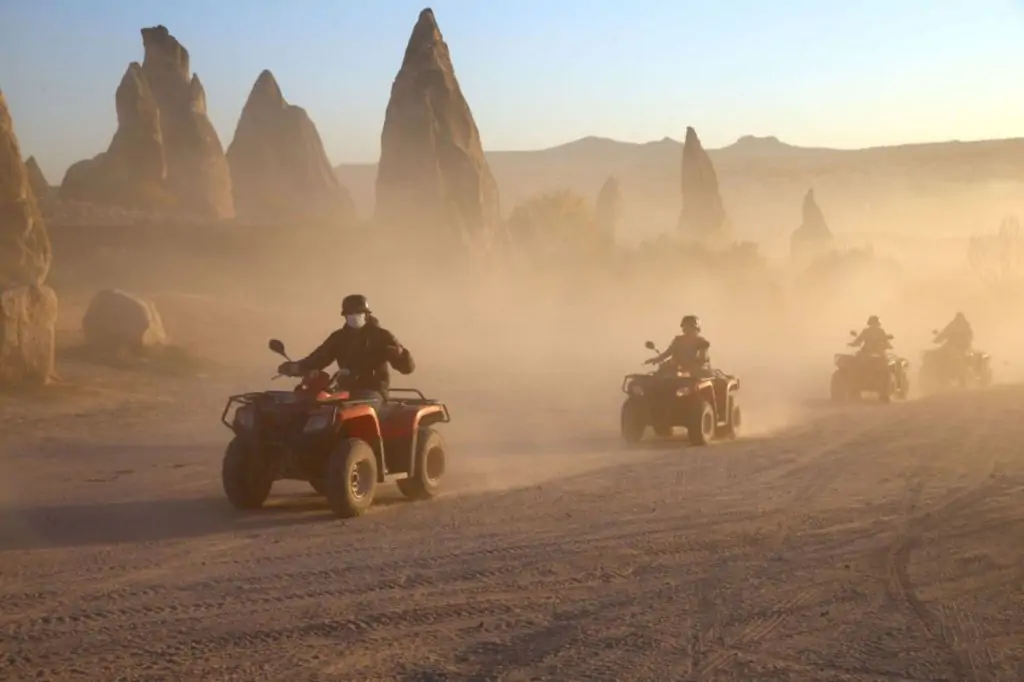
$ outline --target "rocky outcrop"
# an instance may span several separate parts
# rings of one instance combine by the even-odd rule
[[[303,108],[287,103],[271,71],[266,70],[261,73],[252,89],[227,152],[227,159],[230,167],[236,213],[239,218],[260,223],[286,223],[352,225],[356,219],[355,206],[348,191],[337,178],[326,155],[318,130]]]
[[[76,163],[67,170],[59,191],[62,200],[88,202],[136,209],[163,210],[178,208],[167,182],[168,175],[161,124],[161,113],[140,64],[133,62],[128,67],[116,92],[115,98],[118,126],[108,150],[91,159]]]
[[[620,186],[615,176],[610,176],[601,187],[596,200],[595,209],[595,217],[599,231],[608,238],[614,238],[623,214],[623,198]]]
[[[25,162],[25,166],[29,185],[37,201],[41,208],[51,205],[55,195],[53,187],[49,184],[36,160],[34,156],[30,156]]]
[[[94,296],[83,318],[82,328],[87,346],[98,355],[107,356],[138,355],[151,348],[164,345],[167,337],[161,316],[152,302],[116,289],[102,290]]]
[[[44,284],[52,259],[51,245],[24,163],[4,96],[0,91],[0,383],[44,383],[54,375],[54,334],[57,310],[57,301],[54,292]]]
[[[60,191],[60,198],[136,208],[162,208],[220,219],[233,217],[234,213],[229,167],[219,139],[206,113],[206,95],[197,75],[190,75],[189,53],[163,26],[142,29],[144,62],[130,64],[116,93],[118,128],[107,152],[69,168]]]
[[[728,237],[732,229],[725,211],[719,190],[717,175],[708,154],[704,149],[693,127],[687,127],[683,148],[682,163],[682,178],[681,187],[683,204],[678,223],[678,230],[685,238],[700,241],[716,241]]]
[[[817,202],[813,189],[809,189],[804,197],[802,209],[802,220],[800,226],[791,234],[791,253],[794,258],[803,259],[816,257],[829,250],[833,242],[833,235]]]
[[[490,247],[505,240],[500,219],[498,189],[483,153],[479,132],[456,78],[448,50],[431,10],[423,9],[412,32],[401,67],[393,83],[381,138],[381,154],[376,184],[375,222],[381,228],[410,239]]]

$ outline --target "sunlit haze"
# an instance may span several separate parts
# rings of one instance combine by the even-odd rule
[[[431,3],[451,52],[458,77],[488,150],[539,149],[591,135],[638,142],[670,137],[681,139],[687,124],[698,128],[707,147],[723,146],[743,135],[773,135],[793,145],[851,148],[919,141],[1015,137],[1024,134],[1024,14],[1019,3],[1002,0],[866,0],[854,3],[825,0],[754,0],[605,2],[597,0],[482,2],[441,0]],[[318,126],[331,162],[376,162],[387,96],[413,22],[426,0],[357,3],[335,1],[218,3],[198,0],[124,2],[120,0],[0,2],[0,86],[7,95],[23,150],[36,156],[48,177],[58,182],[69,164],[105,149],[115,128],[114,91],[129,61],[142,60],[140,27],[163,24],[187,47],[206,90],[210,116],[227,147],[246,97],[260,70],[272,69],[289,101],[306,108]]]

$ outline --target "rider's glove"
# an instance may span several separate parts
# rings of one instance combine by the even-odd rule
[[[284,376],[294,377],[300,374],[300,368],[297,362],[288,361],[281,364],[278,369],[278,373]]]

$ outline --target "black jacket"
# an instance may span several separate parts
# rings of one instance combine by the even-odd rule
[[[415,368],[415,363],[409,351],[402,346],[391,332],[381,327],[376,318],[370,316],[365,326],[359,329],[346,326],[334,332],[316,349],[307,357],[297,362],[302,371],[322,370],[335,361],[339,368],[351,371],[351,378],[343,383],[343,387],[352,390],[372,390],[386,394],[390,384],[389,364],[397,371],[403,374],[411,374]]]
[[[692,370],[710,366],[710,360],[708,352],[710,344],[706,339],[698,334],[693,335],[682,335],[676,336],[665,351],[656,358],[656,362],[662,362],[671,358],[672,362],[681,369]]]

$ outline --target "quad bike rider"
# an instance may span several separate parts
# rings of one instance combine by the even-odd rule
[[[711,368],[708,353],[710,343],[701,335],[700,319],[694,315],[685,315],[681,321],[682,333],[673,339],[666,351],[645,361],[645,365],[658,365],[658,369],[649,374],[631,374],[624,379],[623,390],[629,395],[622,408],[621,421],[622,435],[629,444],[641,441],[645,427],[651,426],[660,437],[672,436],[674,426],[684,426],[691,444],[704,445],[717,436],[736,438],[740,429],[741,413],[735,394],[740,385],[737,378]],[[654,344],[648,340],[646,347],[656,351]]]
[[[380,326],[379,321],[372,314],[365,296],[352,293],[343,299],[341,313],[346,319],[345,325],[331,334],[318,348],[301,360],[282,363],[278,369],[280,375],[299,377],[311,371],[324,369],[335,361],[340,369],[339,384],[349,390],[352,400],[370,401],[377,408],[384,403],[390,383],[389,364],[400,373],[408,375],[414,371],[415,363],[408,349],[404,348],[390,331]]]
[[[877,393],[883,402],[889,402],[893,395],[905,399],[909,393],[909,382],[906,371],[909,364],[905,359],[897,357],[889,352],[893,348],[891,342],[893,336],[884,330],[877,315],[872,315],[868,318],[866,328],[859,333],[850,331],[854,339],[847,345],[860,348],[854,356],[840,354],[835,357],[836,369],[832,377],[831,393],[833,400],[840,401],[859,396],[862,390]]]
[[[342,517],[360,516],[371,506],[378,484],[393,481],[407,498],[428,499],[437,495],[446,467],[446,444],[435,426],[450,421],[447,406],[411,388],[390,388],[388,364],[403,374],[411,374],[415,366],[410,353],[372,317],[364,295],[351,295],[344,298],[341,310],[347,321],[304,360],[289,359],[282,342],[272,338],[268,348],[288,360],[279,366],[279,375],[301,377],[301,382],[291,391],[269,390],[230,395],[220,419],[234,434],[222,461],[222,482],[229,502],[238,509],[254,509],[263,505],[275,480],[304,480],[325,497],[336,514]],[[323,369],[335,361],[340,369],[332,379]]]
[[[959,386],[966,386],[973,377],[982,385],[988,385],[991,381],[991,372],[988,354],[973,350],[973,329],[963,312],[957,312],[953,320],[940,331],[933,330],[934,336],[933,343],[942,345],[938,348],[925,352],[921,369],[923,387],[935,387],[954,380]]]
[[[669,365],[682,371],[705,375],[710,375],[711,371],[708,350],[711,344],[701,334],[701,328],[700,319],[695,315],[685,315],[681,321],[681,334],[676,336],[669,345],[666,351],[653,358],[648,359],[644,364],[649,365],[657,365],[670,360]]]

